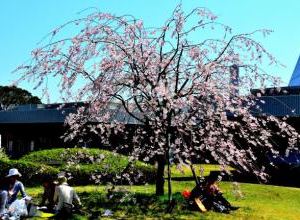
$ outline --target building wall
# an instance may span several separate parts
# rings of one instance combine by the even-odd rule
[[[2,139],[2,146],[11,157],[17,158],[31,151],[44,149],[49,148],[64,147],[66,145],[60,137],[64,134],[64,129],[63,124],[59,123],[48,124],[0,124],[0,132]]]

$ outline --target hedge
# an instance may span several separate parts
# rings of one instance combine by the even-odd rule
[[[33,186],[41,184],[44,177],[46,176],[50,176],[55,177],[59,172],[59,170],[53,167],[47,165],[18,160],[8,160],[4,159],[6,160],[0,160],[0,175],[1,177],[5,177],[8,173],[9,169],[13,168],[17,168],[22,175],[21,180],[25,185],[29,185]]]
[[[142,184],[146,182],[154,182],[155,178],[155,171],[153,166],[137,161],[130,163],[128,158],[126,156],[108,151],[97,149],[90,149],[74,148],[68,149],[61,148],[57,149],[36,151],[22,157],[21,160],[24,161],[45,164],[49,166],[55,167],[60,171],[65,171],[70,177],[69,184],[82,185],[97,183],[113,182],[116,184],[127,184],[131,183],[138,184]],[[70,164],[66,162],[70,160]]]
[[[37,151],[33,152],[22,157],[21,160],[33,162],[41,163],[53,166],[62,166],[66,164],[66,162],[76,158],[76,162],[82,164],[89,164],[100,163],[106,162],[108,163],[113,162],[117,160],[121,163],[126,163],[124,162],[128,160],[127,157],[119,154],[104,150],[91,148],[67,148],[69,149],[61,148],[46,150]]]
[[[145,165],[140,162],[136,162],[131,164],[127,163],[126,166],[115,166],[116,163],[112,164],[111,166],[103,164],[74,165],[62,167],[61,170],[69,174],[71,178],[70,177],[69,183],[76,185],[82,185],[98,183],[105,183],[110,182],[116,184],[120,184],[124,185],[132,183],[133,184],[142,184],[152,182],[154,182],[155,178],[155,173],[154,168],[149,165]]]

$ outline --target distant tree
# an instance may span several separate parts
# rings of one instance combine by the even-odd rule
[[[26,90],[19,88],[15,86],[0,86],[0,108],[5,110],[10,108],[11,106],[23,104],[38,104],[42,103],[40,99],[36,96],[34,96],[29,92]]]
[[[37,87],[47,82],[47,77],[54,76],[60,79],[60,90],[66,97],[86,101],[89,105],[78,109],[77,114],[72,114],[66,119],[70,129],[67,138],[71,139],[89,130],[98,135],[103,142],[112,134],[128,135],[123,122],[114,120],[113,111],[108,111],[114,103],[136,121],[138,125],[132,135],[132,157],[137,158],[141,155],[146,155],[144,161],[155,158],[158,164],[156,194],[164,194],[164,172],[167,165],[169,195],[171,200],[171,181],[170,164],[175,163],[180,166],[185,160],[194,157],[207,159],[208,155],[223,166],[232,165],[239,169],[253,173],[262,178],[266,177],[264,167],[257,163],[257,157],[268,153],[279,154],[272,138],[274,133],[285,136],[291,148],[298,141],[298,133],[282,119],[271,116],[255,117],[252,113],[252,109],[256,109],[260,94],[253,95],[248,92],[255,86],[263,89],[268,85],[277,86],[278,79],[264,72],[261,68],[261,62],[277,63],[276,59],[258,42],[253,39],[254,34],[268,35],[270,31],[260,30],[244,34],[231,35],[231,28],[218,22],[216,17],[209,9],[197,8],[188,13],[184,13],[180,4],[162,27],[154,28],[145,27],[142,21],[130,16],[116,16],[106,13],[96,12],[86,17],[69,22],[57,28],[49,35],[51,42],[33,51],[31,63],[18,67],[23,79],[37,79]],[[72,37],[60,38],[58,33],[70,26],[79,33]],[[240,75],[237,84],[236,75]],[[87,122],[98,122],[92,124]]]

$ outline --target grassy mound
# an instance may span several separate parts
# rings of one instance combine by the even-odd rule
[[[56,168],[60,171],[65,171],[72,177],[70,183],[78,185],[83,185],[98,182],[113,182],[117,184],[127,184],[131,182],[137,184],[148,182],[153,182],[155,177],[155,171],[153,166],[138,161],[130,162],[128,157],[126,156],[108,151],[97,149],[88,149],[76,148],[68,149],[60,148],[58,149],[36,151],[22,157],[19,161],[43,164],[51,167]]]
[[[21,160],[26,161],[41,163],[53,166],[61,166],[65,165],[66,161],[68,161],[76,157],[80,160],[80,164],[86,164],[95,163],[91,160],[104,156],[106,160],[111,159],[119,159],[123,160],[121,162],[125,161],[125,156],[123,156],[116,154],[112,153],[108,151],[98,149],[94,149],[72,148],[66,149],[64,148],[55,148],[57,149],[52,149],[37,151],[28,154],[22,157]]]

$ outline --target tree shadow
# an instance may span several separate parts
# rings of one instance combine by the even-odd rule
[[[89,219],[97,219],[103,214],[105,210],[110,210],[113,214],[112,218],[123,218],[142,219],[146,217],[161,219],[178,219],[185,215],[192,217],[193,215],[197,216],[197,212],[192,212],[188,208],[186,202],[180,193],[176,193],[172,196],[176,204],[171,214],[166,212],[168,205],[168,196],[158,196],[140,193],[133,193],[125,191],[115,192],[106,194],[102,193],[96,193],[92,194],[86,193],[81,193],[82,200],[85,205],[84,212],[88,213]]]

